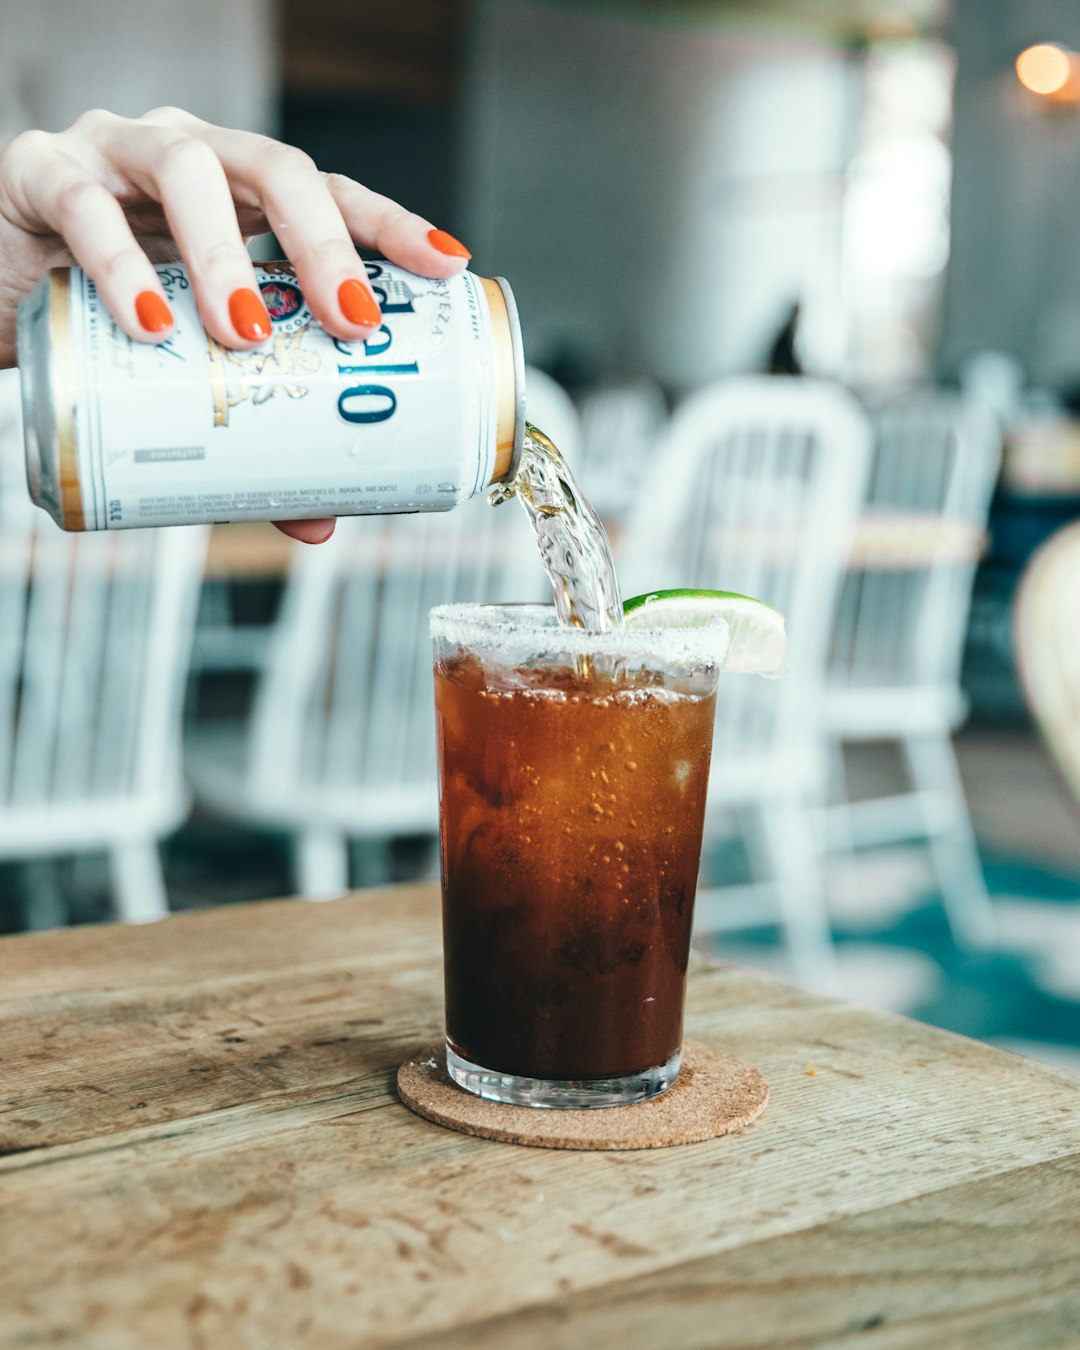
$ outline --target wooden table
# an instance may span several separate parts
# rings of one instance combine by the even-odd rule
[[[1080,1082],[1067,1075],[897,1017],[822,999],[737,969],[696,967],[692,975],[688,1030],[757,1062],[773,1087],[769,1112],[743,1135],[678,1149],[632,1154],[555,1153],[459,1137],[411,1115],[394,1098],[395,1067],[440,1028],[439,928],[434,890],[416,888],[366,894],[323,905],[283,902],[186,915],[148,928],[88,928],[0,940],[4,1041],[0,1175],[0,1344],[111,1347],[498,1347],[820,1347],[1048,1347],[1080,1344]]]

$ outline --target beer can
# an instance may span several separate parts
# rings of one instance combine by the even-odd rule
[[[507,283],[464,272],[445,280],[420,278],[382,259],[363,263],[383,315],[381,328],[364,342],[331,337],[314,319],[287,261],[255,266],[272,327],[270,338],[252,351],[227,349],[202,329],[186,267],[176,263],[156,268],[177,322],[170,338],[156,345],[134,341],[111,318],[92,279],[80,268],[53,270],[19,306],[18,340],[28,484],[32,499],[68,531],[201,523],[446,510],[514,473],[524,438],[524,355],[515,302]]]

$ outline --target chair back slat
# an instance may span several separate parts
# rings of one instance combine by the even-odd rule
[[[866,553],[847,573],[832,640],[829,680],[834,687],[903,687],[956,685],[971,589],[1000,458],[1000,439],[996,419],[986,410],[953,396],[925,393],[870,405],[868,412],[873,433],[872,467],[865,506]],[[893,537],[896,545],[875,560],[873,531]]]
[[[203,566],[210,533],[209,527],[196,526],[134,532],[141,536],[142,563],[152,583],[148,585],[148,602],[142,628],[136,630],[143,642],[145,657],[143,663],[144,676],[139,699],[139,719],[133,758],[132,791],[139,796],[162,792],[162,784],[182,783],[182,717],[195,626],[199,606]]]
[[[581,405],[582,440],[580,457],[573,462],[576,474],[587,496],[603,519],[624,520],[634,505],[667,421],[667,405],[660,387],[653,380],[641,379],[600,388],[587,395]]]
[[[349,784],[354,782],[365,745],[365,733],[370,727],[377,675],[375,657],[380,615],[378,566],[360,565],[349,570],[338,597],[338,622],[334,631],[335,651],[333,663],[326,668],[327,710],[323,766],[320,779],[329,784]]]
[[[149,675],[149,654],[146,641],[152,598],[152,571],[149,567],[153,544],[142,531],[130,540],[105,539],[101,570],[98,577],[109,593],[105,619],[105,653],[97,720],[98,733],[93,778],[93,791],[100,796],[120,796],[130,792],[134,780],[135,754],[140,719],[133,714]],[[108,562],[112,564],[109,577]]]
[[[66,643],[70,577],[74,561],[74,544],[66,538],[45,540],[40,534],[35,540],[25,628],[17,714],[14,731],[13,774],[9,801],[15,806],[44,803],[50,799],[57,740],[64,647]]]
[[[106,650],[105,617],[109,593],[98,568],[85,555],[73,571],[61,686],[59,731],[53,794],[56,801],[72,801],[86,796],[90,791],[95,748],[100,732],[97,716],[103,683],[103,663]]]
[[[21,661],[25,643],[29,578],[32,558],[32,534],[28,531],[4,531],[4,520],[0,514],[0,604],[0,807],[10,800],[13,783],[14,728],[16,724],[21,677]]]

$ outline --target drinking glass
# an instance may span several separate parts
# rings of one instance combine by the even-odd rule
[[[679,1071],[686,975],[704,816],[718,670],[726,629],[586,632],[558,625],[553,607],[538,605],[446,605],[431,611],[439,765],[447,1068],[455,1083],[483,1097],[521,1105],[573,1108],[629,1104],[656,1096],[673,1084]]]

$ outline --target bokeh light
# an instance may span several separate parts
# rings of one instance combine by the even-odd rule
[[[1061,90],[1068,84],[1072,70],[1070,54],[1055,44],[1037,44],[1026,49],[1016,58],[1016,69],[1019,80],[1026,88],[1039,95],[1051,95]]]

